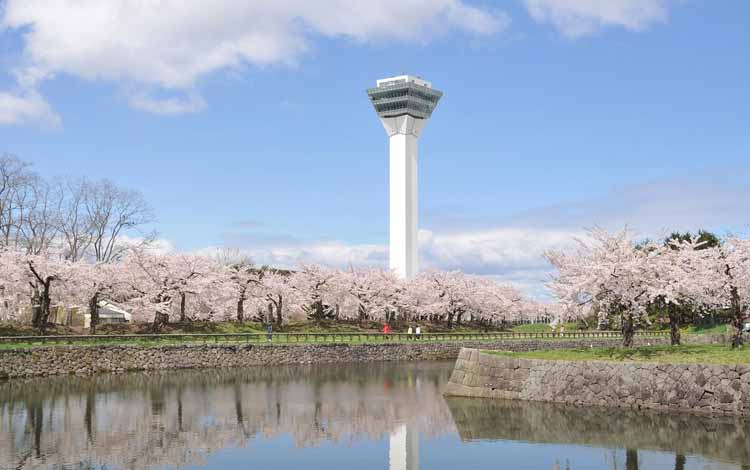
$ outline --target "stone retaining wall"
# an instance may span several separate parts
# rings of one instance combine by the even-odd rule
[[[563,361],[514,358],[484,353],[476,349],[462,349],[445,393],[454,396],[497,398],[615,407],[730,414],[750,416],[750,365],[715,365],[585,361]]]
[[[0,350],[0,378],[4,378],[134,371],[143,370],[157,370],[298,364],[386,361],[443,360],[456,359],[462,346],[492,350],[522,351],[590,347],[612,347],[620,344],[620,339],[579,339],[575,340],[522,340],[472,341],[448,343],[430,343],[424,342],[350,345],[346,344],[258,345],[240,344],[143,346],[139,345],[57,346]],[[650,338],[641,341],[653,344],[668,342],[668,338]]]

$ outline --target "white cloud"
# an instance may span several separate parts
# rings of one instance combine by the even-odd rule
[[[156,238],[154,239],[150,237],[147,238],[139,236],[121,235],[118,239],[118,244],[123,247],[127,247],[132,248],[144,246],[144,242],[148,241],[147,245],[150,252],[156,254],[167,254],[176,252],[175,247],[171,240],[163,238]]]
[[[187,93],[187,98],[155,99],[150,93],[136,92],[130,101],[135,107],[156,113],[173,114],[198,111],[205,104],[195,90],[200,79],[221,69],[293,63],[308,50],[316,37],[345,38],[359,42],[392,41],[410,41],[423,42],[452,30],[488,35],[502,29],[508,22],[507,16],[468,5],[462,0],[239,0],[185,1],[177,0],[6,0],[4,10],[0,8],[0,29],[20,30],[24,40],[24,61],[20,74],[32,69],[35,75],[47,77],[55,73],[63,73],[91,80],[107,80],[131,88],[149,91],[153,88]]]
[[[574,237],[585,237],[585,228],[601,227],[616,231],[627,224],[641,237],[660,238],[675,230],[694,232],[702,228],[718,231],[720,236],[728,229],[746,232],[750,205],[750,190],[744,182],[749,176],[744,172],[735,170],[733,175],[717,170],[716,175],[706,172],[699,178],[677,178],[614,188],[609,194],[595,196],[589,200],[534,209],[501,222],[495,221],[495,227],[466,229],[460,231],[438,230],[420,230],[420,267],[464,271],[515,284],[529,295],[542,299],[549,297],[544,285],[553,271],[542,255],[548,249],[564,249],[574,245]],[[225,234],[228,244],[240,247],[258,263],[287,267],[292,267],[301,262],[315,263],[339,267],[351,265],[387,267],[388,250],[386,244],[349,244],[342,241],[330,242],[306,242],[283,236],[229,236]],[[448,214],[453,226],[456,220]]]
[[[45,100],[37,92],[33,91],[11,93],[13,92],[0,92],[0,125],[15,124],[23,124],[35,122],[55,127],[61,125],[61,118],[51,108]]]
[[[551,249],[561,249],[572,246],[574,237],[584,235],[581,229],[551,229],[535,227],[502,227],[493,229],[470,231],[455,233],[434,233],[424,230],[420,232],[420,253],[422,264],[426,267],[448,270],[459,270],[492,278],[498,281],[511,283],[530,296],[542,299],[550,296],[543,285],[550,279],[551,267],[543,256],[545,251]]]
[[[670,0],[524,0],[527,10],[536,21],[542,23],[550,23],[564,35],[573,38],[589,35],[607,27],[621,27],[631,31],[643,31],[653,24],[665,21],[667,17],[667,4]]]
[[[129,102],[133,107],[156,114],[165,115],[174,115],[198,112],[205,108],[206,104],[204,99],[199,95],[192,93],[184,97],[157,98],[145,93],[137,93],[130,96]]]
[[[440,234],[425,230],[420,230],[420,268],[433,268],[447,270],[458,270],[487,276],[499,280],[512,283],[531,295],[541,298],[546,297],[543,285],[550,275],[550,267],[543,258],[543,252],[548,249],[566,247],[572,243],[572,238],[581,232],[543,229],[498,228],[499,229]],[[240,249],[242,253],[251,257],[256,264],[292,268],[302,262],[344,268],[351,266],[372,266],[388,268],[388,247],[381,244],[349,244],[342,242],[286,242],[274,243],[270,236],[261,245]],[[197,251],[204,254],[211,254],[219,248],[213,247]]]
[[[348,244],[336,241],[337,242],[322,242],[283,244],[270,244],[266,246],[249,247],[241,249],[242,253],[250,256],[257,264],[291,268],[301,263],[311,263],[343,268],[351,265],[356,266],[372,266],[387,267],[387,249],[384,245],[372,244]],[[217,249],[216,246],[199,251],[205,253],[209,253]]]
[[[425,264],[443,269],[458,269],[481,274],[495,274],[514,269],[527,269],[548,266],[541,254],[548,249],[569,245],[573,236],[581,232],[549,229],[509,227],[466,232],[437,234],[424,230],[420,231],[420,251]]]
[[[450,270],[458,269],[478,274],[496,274],[516,269],[530,269],[548,266],[541,255],[545,250],[570,245],[573,236],[580,235],[580,231],[510,228],[437,234],[427,230],[419,230],[420,259],[422,266]],[[387,266],[388,248],[383,244],[349,244],[339,241],[327,242],[273,241],[273,237],[268,237],[262,242],[242,250],[257,263],[291,267],[301,262],[314,263],[342,267],[350,265],[361,266]]]

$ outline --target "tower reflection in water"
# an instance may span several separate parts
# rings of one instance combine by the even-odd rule
[[[390,435],[389,446],[389,470],[417,470],[419,467],[419,435],[417,429],[405,424],[400,424]]]

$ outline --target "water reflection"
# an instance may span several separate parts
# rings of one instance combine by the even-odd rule
[[[419,469],[419,434],[412,426],[401,424],[391,433],[389,441],[389,470],[415,470]]]
[[[750,420],[733,417],[712,417],[697,415],[638,412],[630,410],[574,407],[563,405],[514,401],[456,398],[446,398],[461,439],[467,442],[481,440],[506,440],[553,444],[581,445],[608,448],[626,447],[625,456],[625,466],[627,470],[639,468],[637,449],[675,453],[675,468],[685,468],[686,455],[698,455],[721,461],[739,463],[750,463]]]
[[[154,373],[0,382],[0,469],[57,468],[135,469],[152,468],[324,468],[332,470],[343,468],[405,470],[433,469],[541,468],[563,470],[607,469],[618,470],[662,468],[689,469],[741,469],[740,464],[750,462],[748,441],[750,430],[746,421],[730,418],[714,419],[574,408],[551,405],[447,398],[440,396],[453,364],[446,363],[281,367],[237,370]]]
[[[346,445],[359,440],[377,440],[409,423],[408,441],[413,442],[418,432],[427,437],[455,431],[450,415],[440,395],[446,379],[447,363],[425,363],[406,367],[385,364],[363,367],[287,367],[99,376],[91,378],[64,378],[11,381],[0,384],[0,464],[14,468],[40,468],[51,462],[79,463],[120,468],[144,468],[151,465],[181,466],[204,462],[207,454],[220,449],[246,447],[252,438],[272,439],[281,435],[290,436],[297,447],[309,447],[324,443],[340,443]]]

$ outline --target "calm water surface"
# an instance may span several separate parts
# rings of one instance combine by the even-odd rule
[[[393,470],[548,469],[564,470],[605,469],[749,469],[750,460],[750,423],[732,418],[711,419],[684,415],[664,415],[514,402],[442,398],[441,393],[453,363],[417,363],[258,368],[238,370],[175,372],[9,381],[0,383],[0,468],[6,469],[234,469],[389,469]]]

